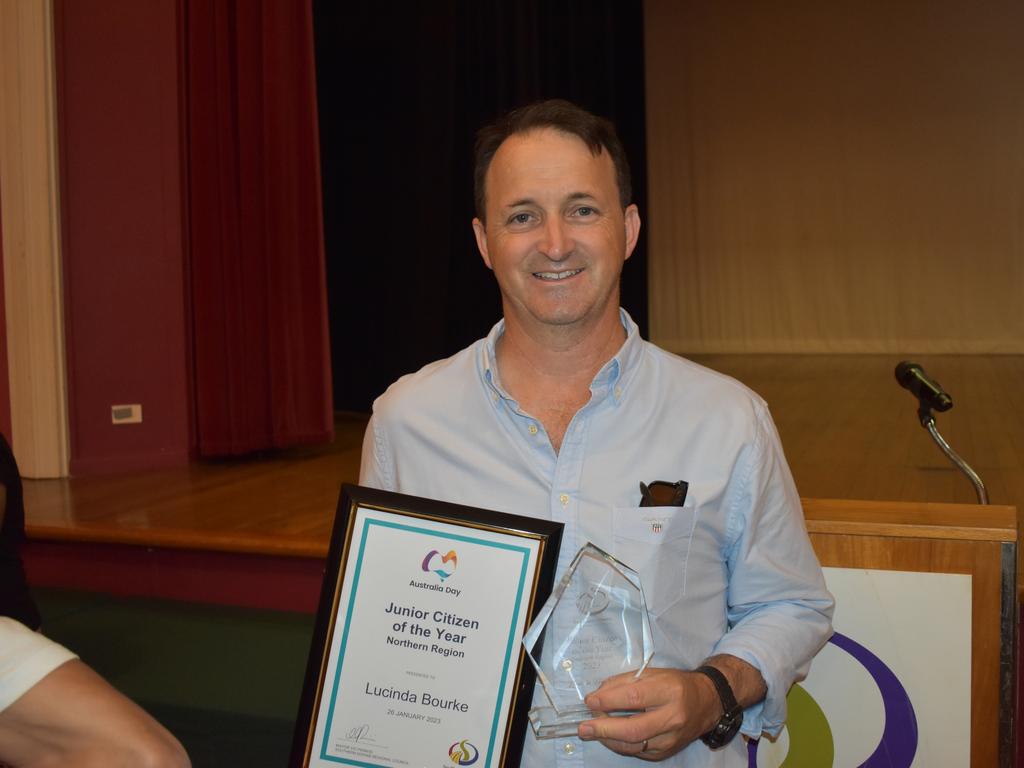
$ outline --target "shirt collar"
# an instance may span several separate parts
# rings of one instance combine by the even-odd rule
[[[600,381],[602,376],[607,376],[608,391],[615,404],[619,404],[627,394],[629,386],[639,368],[643,352],[643,341],[640,336],[638,326],[624,309],[620,308],[620,319],[626,332],[626,340],[615,355],[598,373],[592,388]]]
[[[512,399],[501,386],[496,365],[496,343],[504,332],[505,322],[502,318],[492,328],[483,343],[480,358],[480,363],[485,382],[490,389],[493,399],[501,398],[511,401]]]
[[[615,355],[599,371],[591,384],[591,390],[596,393],[604,389],[618,405],[626,394],[630,382],[639,366],[643,349],[638,327],[626,311],[620,307],[620,320],[626,332],[626,340]],[[502,387],[496,364],[496,343],[505,330],[505,322],[502,318],[494,325],[484,341],[479,359],[483,376],[495,399],[502,398],[509,401],[514,401]]]

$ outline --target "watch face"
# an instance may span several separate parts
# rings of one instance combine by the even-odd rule
[[[724,737],[726,742],[732,739],[738,732],[742,724],[742,711],[738,709],[738,711],[730,715],[728,724],[722,723],[725,727],[725,732]]]
[[[733,739],[740,729],[742,722],[742,710],[738,708],[734,711],[726,712],[712,730],[700,738],[711,748],[716,749],[725,746]]]

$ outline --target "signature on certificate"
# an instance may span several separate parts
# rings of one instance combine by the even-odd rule
[[[362,724],[348,730],[345,734],[345,740],[356,742],[373,742],[374,740],[370,735],[370,729],[368,724]]]

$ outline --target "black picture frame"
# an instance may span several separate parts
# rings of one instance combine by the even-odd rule
[[[461,527],[494,532],[536,541],[538,549],[532,581],[532,594],[528,597],[524,629],[531,623],[551,593],[563,527],[562,523],[379,490],[345,483],[341,488],[325,570],[324,578],[294,733],[290,767],[306,768],[314,757],[316,721],[325,687],[325,676],[329,665],[332,641],[353,537],[353,525],[360,508],[440,522]],[[510,768],[519,765],[528,724],[528,713],[532,700],[536,674],[525,656],[520,636],[517,640],[518,654],[504,740],[495,766]],[[359,765],[373,765],[369,763],[354,762]]]

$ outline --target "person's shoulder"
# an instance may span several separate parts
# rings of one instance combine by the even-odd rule
[[[457,400],[467,388],[473,386],[477,379],[477,360],[484,340],[480,340],[449,357],[429,363],[416,371],[402,376],[388,387],[386,391],[374,401],[373,411],[376,418],[388,418],[410,412],[421,411],[425,408]]]
[[[678,355],[649,342],[645,342],[645,350],[663,378],[664,383],[673,393],[685,398],[691,403],[700,402],[719,411],[723,409],[732,409],[761,418],[767,413],[767,404],[759,394],[735,378]]]

